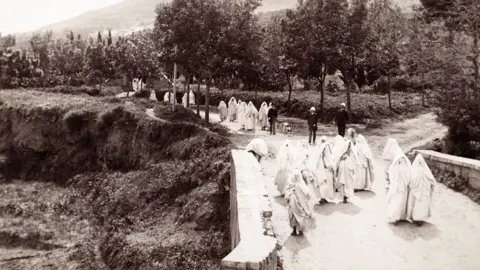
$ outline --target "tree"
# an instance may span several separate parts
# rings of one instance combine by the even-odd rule
[[[405,40],[406,35],[407,23],[400,8],[393,5],[390,0],[375,0],[370,4],[368,20],[370,31],[370,38],[367,58],[369,65],[378,71],[382,75],[387,76],[388,88],[388,106],[392,110],[391,93],[391,77],[400,73],[400,67],[399,58],[403,55],[402,44]]]
[[[107,46],[111,46],[113,43],[112,37],[111,30],[108,31]]]
[[[354,80],[358,73],[359,67],[365,66],[366,62],[366,49],[369,45],[369,29],[367,21],[368,17],[368,9],[367,4],[368,0],[352,0],[350,6],[347,1],[338,1],[336,12],[338,17],[337,19],[342,23],[337,25],[339,28],[337,33],[343,38],[337,46],[337,53],[333,54],[334,59],[332,62],[337,64],[337,69],[341,71],[346,83],[347,109],[351,120],[351,92],[354,87]]]
[[[242,43],[245,39],[241,32],[233,27],[232,18],[239,18],[239,14],[250,16],[259,3],[255,0],[238,1],[234,3],[221,0],[176,0],[157,7],[157,15],[155,23],[155,35],[158,39],[158,48],[161,48],[161,56],[164,61],[174,61],[183,66],[186,70],[191,70],[194,66],[197,70],[198,78],[204,79],[206,84],[206,92],[205,96],[206,102],[205,121],[209,122],[209,108],[210,88],[214,80],[224,75],[240,59],[239,55],[242,50]]]
[[[333,55],[338,55],[337,46],[341,41],[341,37],[337,32],[342,26],[342,16],[338,16],[343,12],[342,3],[338,1],[323,1],[307,0],[299,5],[297,12],[297,23],[301,26],[296,29],[297,33],[297,38],[293,41],[298,44],[296,50],[303,53],[298,54],[298,60],[302,69],[298,72],[307,78],[312,78],[317,81],[320,94],[320,108],[322,113],[324,106],[324,87],[326,75],[336,73]]]
[[[107,60],[105,54],[105,48],[102,42],[97,44],[87,47],[85,55],[85,65],[84,70],[87,77],[89,81],[99,85],[101,91],[104,80],[107,67]]]

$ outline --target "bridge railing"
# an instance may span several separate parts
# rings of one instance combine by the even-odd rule
[[[416,153],[421,153],[429,167],[439,169],[443,171],[451,172],[466,179],[468,179],[468,183],[471,188],[478,190],[480,190],[480,161],[446,154],[434,151],[426,150],[415,150]]]
[[[230,223],[232,251],[221,261],[222,269],[252,269],[273,270],[277,268],[277,253],[276,249],[277,241],[274,234],[270,219],[272,215],[271,205],[269,199],[261,168],[253,155],[243,150],[232,150],[231,155],[230,201]]]

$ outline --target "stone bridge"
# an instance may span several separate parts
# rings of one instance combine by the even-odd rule
[[[453,191],[439,183],[434,195],[433,216],[430,222],[419,228],[407,223],[396,226],[388,224],[385,219],[385,198],[383,182],[379,174],[373,192],[357,193],[350,204],[336,203],[316,206],[315,211],[318,227],[303,237],[290,237],[286,206],[274,187],[273,180],[275,172],[273,160],[262,163],[263,170],[252,155],[242,150],[232,150],[231,157],[230,223],[232,244],[232,252],[222,260],[222,269],[277,269],[277,261],[282,261],[284,269],[399,269],[461,269],[469,270],[480,269],[480,260],[476,252],[480,247],[480,207],[462,194]],[[424,156],[431,167],[446,170],[471,179],[471,187],[479,188],[477,177],[480,173],[480,162],[451,156],[429,151],[420,151]]]

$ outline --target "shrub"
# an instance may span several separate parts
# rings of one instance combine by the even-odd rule
[[[480,153],[478,146],[480,142],[480,100],[469,98],[458,92],[452,91],[448,97],[443,97],[443,100],[441,108],[438,113],[439,120],[448,127],[448,133],[446,138],[445,151],[450,154],[462,156],[470,158],[477,158]]]

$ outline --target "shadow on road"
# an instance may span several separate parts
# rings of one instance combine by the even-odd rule
[[[419,238],[426,240],[431,240],[437,237],[441,232],[437,227],[437,226],[431,223],[426,222],[420,227],[407,221],[403,221],[395,225],[393,224],[389,224],[389,227],[396,236],[406,241],[410,242],[415,240]]]
[[[274,198],[277,203],[283,206],[287,207],[287,202],[286,204],[284,196],[278,195],[280,196],[275,196]]]
[[[361,199],[362,200],[367,200],[372,198],[376,196],[377,194],[375,192],[368,190],[364,190],[366,191],[359,191],[355,193],[355,196]]]
[[[290,236],[283,244],[283,246],[294,253],[311,246],[311,244],[305,235],[301,235],[303,236]]]
[[[315,205],[315,212],[321,215],[328,216],[332,215],[335,212],[340,212],[340,213],[352,216],[356,215],[361,212],[361,208],[354,204],[349,202],[350,203],[340,203],[334,204],[336,203],[330,203],[319,205]]]

